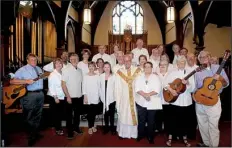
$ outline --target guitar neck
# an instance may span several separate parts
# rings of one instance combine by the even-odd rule
[[[185,77],[184,76],[184,80],[188,80],[190,77],[196,73],[196,70],[194,70],[190,73]]]
[[[226,62],[224,59],[221,64],[216,73],[216,74],[220,75],[221,72]]]

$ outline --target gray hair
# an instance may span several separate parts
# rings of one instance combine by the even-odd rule
[[[202,57],[202,54],[206,54],[206,55],[210,56],[210,53],[208,51],[204,50],[202,50],[199,54],[197,58],[198,58],[199,62],[200,60],[201,55]]]
[[[176,60],[177,63],[182,62],[186,62],[187,61],[185,56],[181,55],[182,56],[179,56]]]

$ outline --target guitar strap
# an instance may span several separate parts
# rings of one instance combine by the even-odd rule
[[[37,66],[33,67],[38,77],[39,77],[40,74],[39,73],[37,68],[35,67]]]

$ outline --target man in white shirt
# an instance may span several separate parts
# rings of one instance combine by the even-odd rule
[[[113,47],[114,53],[110,55],[111,57],[112,64],[111,67],[114,67],[117,63],[117,56],[119,49],[118,45],[114,45],[114,49]]]
[[[124,60],[125,68],[122,68],[117,71],[115,79],[115,92],[116,106],[118,114],[118,116],[117,131],[120,138],[137,138],[137,127],[138,123],[137,116],[137,112],[135,102],[135,94],[136,96],[134,89],[134,81],[141,71],[141,69],[133,66],[131,65],[132,61],[131,57],[127,55],[125,57],[124,55]]]
[[[113,73],[116,73],[119,69],[124,68],[124,63],[123,59],[124,53],[122,51],[118,51],[117,57],[116,57],[118,62],[119,63],[114,66],[113,67],[112,69]]]
[[[193,71],[195,69],[199,66],[197,65],[196,64],[196,58],[194,54],[192,53],[188,53],[187,56],[187,62],[186,67]]]
[[[139,65],[139,57],[140,55],[144,55],[148,58],[146,59],[149,59],[149,54],[147,49],[143,48],[143,40],[141,39],[137,39],[136,46],[137,44],[137,48],[133,49],[131,52],[133,53],[134,57],[135,60],[137,65]]]
[[[61,55],[61,58],[63,62],[63,68],[62,69],[66,68],[69,64],[70,66],[70,63],[68,61],[68,52],[67,51],[63,51]],[[44,70],[49,72],[53,72],[54,68],[54,66],[53,62],[50,62],[50,63],[44,66],[43,69]]]
[[[175,65],[176,65],[176,60],[180,55],[179,51],[180,53],[180,49],[179,45],[175,44],[173,44],[172,49],[174,53],[174,58],[172,64]]]
[[[66,109],[67,115],[67,123],[66,121],[68,132],[68,139],[72,139],[74,138],[73,129],[76,134],[81,134],[84,133],[80,130],[79,126],[80,122],[80,118],[81,110],[83,106],[82,87],[83,78],[81,69],[78,68],[77,65],[79,61],[79,58],[77,54],[73,53],[70,55],[70,59],[71,65],[67,66],[62,72],[62,88],[65,94],[67,102],[67,111]],[[72,125],[73,115],[73,110],[74,112],[74,120]]]
[[[105,53],[106,49],[106,46],[102,45],[101,44],[98,48],[98,51],[99,53],[93,56],[92,61],[96,63],[97,59],[101,58],[105,61],[104,62],[108,61],[112,66],[112,63],[111,56]]]

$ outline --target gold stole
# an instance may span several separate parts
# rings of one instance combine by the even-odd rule
[[[133,80],[134,80],[141,70],[140,68],[137,68],[133,75],[131,77],[131,70],[127,71],[127,75],[129,76],[125,76],[119,69],[117,72],[120,77],[124,80],[125,80],[128,85],[129,93],[129,98],[130,106],[131,110],[132,120],[134,126],[137,125],[137,121],[136,119],[135,112],[134,107],[135,109],[134,102],[133,93],[132,84]]]

